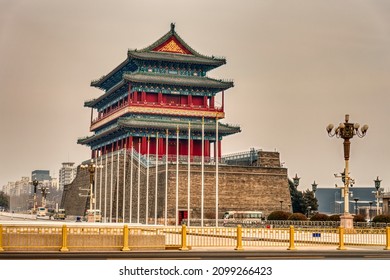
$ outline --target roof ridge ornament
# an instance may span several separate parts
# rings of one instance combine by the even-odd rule
[[[171,33],[174,33],[175,29],[175,23],[171,23]]]

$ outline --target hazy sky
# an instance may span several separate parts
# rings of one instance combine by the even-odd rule
[[[389,190],[390,182],[390,109],[390,0],[296,0],[194,1],[70,0],[64,1],[42,0],[0,0],[0,186],[30,175],[33,169],[49,169],[56,177],[62,162],[71,161],[79,163],[90,156],[89,148],[77,144],[77,138],[89,135],[90,109],[83,107],[84,101],[97,97],[104,92],[90,86],[90,82],[109,72],[126,58],[127,50],[146,47],[169,31],[171,21],[176,23],[176,31],[189,45],[202,54],[227,57],[227,64],[209,73],[211,77],[233,79],[236,86],[225,93],[226,122],[241,125],[242,133],[225,138],[222,148],[224,154],[248,150],[252,147],[279,152],[291,178],[297,173],[301,178],[301,189],[309,188],[314,179],[320,187],[329,187],[340,182],[332,175],[344,169],[342,139],[328,138],[325,128],[329,123],[337,124],[344,121],[344,114],[350,114],[350,121],[369,125],[368,135],[364,139],[352,138],[350,170],[357,186],[373,186],[373,180],[379,176],[385,189]]]

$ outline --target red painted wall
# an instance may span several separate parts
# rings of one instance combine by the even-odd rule
[[[204,102],[203,104],[204,100],[202,96],[192,96],[192,101],[193,105],[198,106],[203,106],[204,104]]]
[[[148,102],[152,102],[157,103],[158,101],[158,95],[157,93],[153,93],[150,92],[146,93],[146,101]]]

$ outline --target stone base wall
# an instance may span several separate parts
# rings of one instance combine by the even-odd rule
[[[87,170],[83,169],[78,166],[77,169],[77,175],[71,184],[64,186],[63,194],[62,196],[60,208],[66,209],[66,214],[69,216],[83,216],[86,210],[87,204],[89,205],[88,197],[84,196],[80,196],[80,194],[85,194],[88,192],[81,190],[90,187],[89,178],[89,174]]]
[[[165,163],[158,165],[157,173],[155,165],[149,168],[139,164],[137,159],[133,157],[133,164],[131,164],[131,155],[123,152],[115,153],[97,159],[97,164],[104,167],[97,170],[95,176],[96,208],[101,210],[103,217],[106,217],[106,221],[120,221],[136,223],[155,223],[155,212],[157,207],[157,218],[160,222],[165,212],[165,201],[167,201],[167,212],[169,220],[173,222],[176,216],[176,186],[178,181],[178,209],[184,211],[188,210],[188,163],[180,163],[177,171],[176,163],[169,163],[167,172]],[[219,165],[218,174],[219,181],[218,194],[218,216],[222,219],[224,211],[235,210],[250,210],[263,211],[266,215],[273,211],[282,209],[279,201],[283,200],[283,210],[289,211],[291,203],[288,184],[287,169],[279,167],[275,163],[275,154],[273,157],[271,167],[257,166],[235,166]],[[89,204],[88,199],[79,195],[81,188],[89,188],[89,174],[87,170],[78,168],[77,177],[70,185],[65,186],[61,207],[65,208],[68,214],[82,216]],[[216,165],[204,165],[204,187],[203,192],[204,218],[215,218],[216,204]],[[202,169],[200,164],[190,164],[190,203],[191,219],[201,218],[202,192]],[[166,183],[167,185],[167,200],[165,198]],[[156,185],[157,187],[157,204],[156,201]]]

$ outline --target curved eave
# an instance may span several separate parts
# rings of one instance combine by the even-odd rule
[[[94,135],[78,139],[77,143],[84,145],[92,145],[96,141],[100,141],[105,138],[111,136],[119,131],[129,129],[145,129],[165,131],[167,129],[171,131],[176,131],[177,127],[182,132],[188,132],[188,122],[184,122],[168,120],[150,120],[146,119],[124,118],[120,118],[114,126],[107,130],[103,132],[95,134]],[[233,126],[221,123],[219,123],[218,132],[220,136],[225,136],[230,135],[241,132],[240,126]],[[204,123],[204,131],[207,135],[207,133],[215,134],[216,130],[215,123],[211,122],[212,123]],[[192,133],[201,133],[202,129],[201,123],[197,122],[196,123],[192,122],[190,126]]]
[[[188,87],[208,88],[221,90],[225,90],[234,86],[234,82],[218,80],[206,77],[185,76],[173,75],[165,75],[146,73],[142,73],[138,72],[136,73],[128,73],[123,75],[123,78],[128,81],[138,83],[143,83],[161,85],[172,85]]]
[[[101,88],[101,85],[112,76],[117,72],[119,71],[129,63],[129,58],[127,57],[126,59],[111,71],[107,74],[98,79],[91,82],[91,86]]]
[[[143,51],[129,50],[128,53],[128,57],[134,59],[154,61],[161,61],[177,63],[193,64],[200,65],[208,66],[212,68],[218,67],[226,63],[226,59],[209,57],[202,57],[191,55],[186,54],[170,53],[166,52],[148,51],[147,52]]]
[[[92,99],[94,100],[89,100],[84,102],[84,107],[94,108],[94,107],[97,102],[96,100],[98,99]]]
[[[84,107],[86,107],[95,108],[95,107],[99,102],[103,100],[109,96],[117,90],[126,85],[126,81],[124,80],[122,80],[114,86],[112,87],[102,95],[99,97],[95,99],[84,102]]]
[[[116,125],[111,128],[103,132],[99,133],[89,136],[83,138],[79,138],[77,141],[77,144],[86,145],[88,145],[94,141],[110,135],[114,133],[120,129],[121,128],[117,125]]]
[[[146,128],[158,130],[166,130],[164,129],[174,130],[178,129],[181,131],[188,131],[188,122],[175,122],[167,120],[159,120],[161,121],[153,120],[142,119],[126,118],[121,118],[118,122],[118,126],[129,128]],[[241,132],[240,127],[236,126],[232,126],[220,123],[218,129],[219,134],[224,135],[229,135]],[[214,133],[216,131],[216,127],[215,123],[205,123],[204,128],[205,133],[210,133],[210,132]],[[202,127],[201,123],[197,122],[198,123],[191,123],[190,126],[192,132],[202,132]]]

